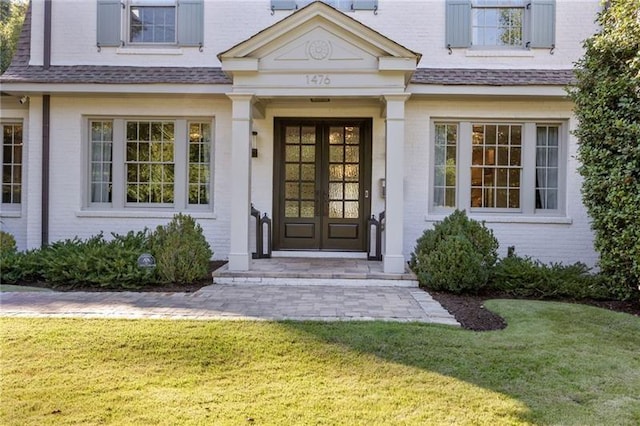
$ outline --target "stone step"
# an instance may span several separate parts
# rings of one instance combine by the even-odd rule
[[[330,259],[278,258],[253,260],[249,271],[229,271],[227,264],[213,272],[213,284],[242,284],[265,285],[312,285],[362,287],[368,286],[375,287],[418,287],[418,282],[414,274],[408,271],[403,274],[387,274],[382,271],[382,263],[378,262],[359,259]]]
[[[393,280],[387,279],[365,278],[356,278],[348,277],[338,278],[334,277],[320,278],[296,277],[249,277],[248,276],[213,276],[213,284],[238,285],[244,284],[255,285],[294,286],[299,286],[303,285],[310,286],[335,286],[358,287],[397,287],[418,288],[418,280],[409,280],[397,279]]]

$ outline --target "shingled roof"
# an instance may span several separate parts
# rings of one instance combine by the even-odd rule
[[[209,67],[138,67],[116,66],[95,66],[82,65],[78,66],[51,66],[48,70],[40,66],[30,66],[19,68],[10,68],[2,77],[1,82],[6,82],[62,84],[232,84],[231,80],[222,72],[221,68]]]
[[[474,85],[507,86],[548,85],[568,85],[574,81],[573,70],[569,69],[471,69],[449,68],[418,68],[412,77],[411,83],[418,84],[445,85]]]
[[[29,5],[14,57],[10,66],[0,78],[1,83],[77,84],[232,84],[232,80],[218,67],[142,67],[91,65],[63,66],[51,66],[47,69],[41,66],[30,66],[31,5]],[[452,68],[417,68],[410,81],[413,84],[437,85],[512,86],[547,85],[564,86],[573,82],[573,71],[569,69],[550,70],[540,69],[474,69]]]

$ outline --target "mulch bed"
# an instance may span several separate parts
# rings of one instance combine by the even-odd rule
[[[507,325],[503,318],[484,307],[484,302],[489,299],[513,299],[513,296],[500,293],[494,293],[479,295],[457,295],[448,293],[429,291],[433,298],[436,300],[460,322],[463,328],[476,331],[486,331],[503,329]],[[584,300],[556,299],[554,300],[569,303],[578,303],[590,305],[614,311],[626,313],[640,317],[640,300],[632,301],[620,301]]]

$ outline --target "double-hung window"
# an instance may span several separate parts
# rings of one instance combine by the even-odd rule
[[[176,44],[176,5],[175,0],[131,0],[129,5],[128,38],[129,43],[155,43]]]
[[[3,209],[19,206],[22,201],[22,163],[23,141],[23,127],[22,123],[5,122],[0,122],[0,129],[2,136],[2,150],[0,153],[0,162],[2,166],[2,190],[1,201]]]
[[[446,212],[455,208],[476,212],[513,213],[532,215],[559,215],[563,213],[564,175],[563,123],[513,122],[488,122],[480,121],[433,122],[433,170],[431,190],[431,210],[435,212]]]
[[[446,48],[474,47],[485,49],[551,48],[555,47],[555,0],[446,0],[446,20],[445,43]]]
[[[472,5],[472,45],[476,46],[491,47],[523,47],[524,29],[525,3],[524,0],[476,0]]]
[[[212,120],[192,119],[153,119],[97,118],[88,120],[89,136],[89,175],[88,206],[107,208],[133,208],[206,209],[211,207],[212,163]]]
[[[204,40],[204,0],[97,0],[97,43],[98,47],[145,46],[203,46]]]

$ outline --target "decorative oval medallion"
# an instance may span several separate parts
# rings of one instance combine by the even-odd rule
[[[308,52],[310,57],[316,60],[321,60],[326,58],[330,54],[331,48],[330,44],[326,41],[322,40],[315,40],[310,42],[308,48]]]

